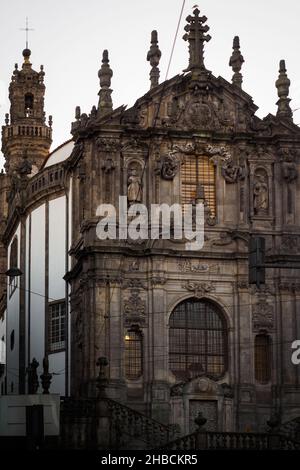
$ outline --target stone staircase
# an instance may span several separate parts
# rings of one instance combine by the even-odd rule
[[[172,428],[164,425],[120,403],[108,398],[101,398],[101,400],[91,399],[83,399],[77,400],[70,398],[64,398],[61,402],[61,430],[60,447],[64,449],[99,449],[104,448],[126,450],[151,449],[161,447],[174,440],[176,436]]]

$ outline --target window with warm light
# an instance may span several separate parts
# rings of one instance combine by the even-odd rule
[[[205,199],[211,211],[211,215],[216,215],[216,195],[215,172],[215,167],[209,156],[187,156],[181,168],[181,200],[182,204],[190,204],[195,200],[197,192],[197,187],[202,186],[204,191]]]
[[[125,374],[126,378],[132,380],[137,379],[142,376],[143,370],[143,347],[142,334],[139,330],[135,331],[128,330],[125,335]]]

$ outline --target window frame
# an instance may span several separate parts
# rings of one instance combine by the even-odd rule
[[[209,299],[205,299],[189,298],[179,303],[173,310],[169,319],[169,368],[173,375],[178,379],[183,380],[205,375],[219,381],[228,372],[229,362],[228,327],[226,318],[221,308]],[[202,304],[201,311],[199,307],[198,313],[203,316],[199,318],[199,322],[203,321],[206,327],[192,328],[187,326],[188,320],[188,308],[193,304]],[[209,358],[220,356],[223,365],[221,373],[215,373],[209,370],[209,367],[214,365],[212,363],[209,365]],[[172,316],[177,313],[185,315],[185,322],[184,327],[172,326]],[[208,319],[211,312],[215,315],[214,321],[218,320],[222,328],[208,328]],[[176,343],[172,337],[172,330],[175,334],[180,330],[184,332],[184,339],[179,341],[176,348]],[[193,369],[186,366],[189,364],[201,364],[204,369],[193,375]],[[184,358],[185,369],[175,369],[174,364],[180,364]],[[204,339],[204,352],[198,349],[201,344],[200,340],[201,334]],[[199,358],[202,356],[205,362],[188,362],[193,358]],[[211,333],[219,331],[220,335],[215,335],[214,343],[210,341]],[[217,353],[212,347],[217,349],[219,346],[222,350],[222,353]],[[194,314],[197,310],[191,310]],[[198,335],[198,343],[195,341]],[[194,342],[190,341],[194,336]]]
[[[143,339],[143,335],[142,331],[138,328],[130,328],[125,331],[124,342],[124,373],[126,380],[132,381],[136,381],[140,379],[143,375],[144,369],[144,353],[143,348],[144,344]],[[133,359],[134,363],[132,368],[136,367],[137,361],[139,361],[139,369],[138,373],[132,374],[134,373],[128,373],[128,367]],[[131,350],[126,347],[132,344],[135,346],[134,350]],[[126,337],[131,335],[135,335],[135,339],[130,339]],[[130,357],[130,353],[131,352],[134,351],[134,355]],[[127,358],[127,353],[129,353],[129,355]]]
[[[56,301],[50,302],[48,304],[48,315],[47,348],[48,354],[53,354],[64,351],[66,350],[67,330],[67,308],[65,299],[61,299]],[[53,330],[53,320],[58,320],[58,333],[55,333],[55,335],[58,335],[60,339],[62,334],[64,339],[55,342],[51,340],[54,338]],[[65,314],[61,315],[61,311],[59,308],[59,315],[53,319],[52,316],[53,312],[51,312],[52,307],[57,307],[55,306],[61,307],[59,306],[64,306],[64,313]],[[53,347],[53,345],[62,343],[64,344],[56,348]],[[64,324],[62,329],[61,322],[62,317],[64,320]]]
[[[261,385],[267,385],[271,383],[272,377],[272,338],[269,334],[261,332],[255,335],[254,344],[254,372],[255,382]],[[264,344],[257,344],[258,340],[263,338],[267,340]],[[266,357],[261,357],[263,353]],[[261,355],[258,358],[258,352]],[[258,348],[262,348],[259,352]]]

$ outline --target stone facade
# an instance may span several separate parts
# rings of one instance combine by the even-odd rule
[[[77,107],[72,132],[75,146],[71,156],[56,168],[65,187],[72,187],[72,244],[70,252],[72,267],[65,277],[71,288],[71,393],[77,397],[95,396],[96,360],[100,356],[108,358],[108,396],[164,423],[178,425],[181,433],[193,431],[193,417],[201,410],[208,420],[208,429],[228,431],[262,431],[271,414],[279,411],[283,422],[300,415],[300,370],[291,363],[291,342],[299,337],[299,287],[298,270],[267,269],[266,286],[260,290],[248,285],[248,248],[251,234],[266,237],[268,260],[294,262],[300,259],[299,235],[300,231],[299,178],[300,130],[293,122],[289,96],[289,85],[284,62],[280,63],[279,78],[276,83],[279,97],[277,116],[269,115],[262,120],[255,116],[257,108],[252,99],[242,88],[242,57],[238,37],[234,41],[234,51],[230,61],[234,73],[232,83],[214,76],[204,65],[204,44],[209,38],[205,21],[197,9],[187,18],[188,26],[184,39],[189,43],[189,64],[184,73],[158,84],[160,52],[155,31],[152,35],[151,48],[149,52],[151,89],[130,108],[112,108],[111,71],[106,50],[99,73],[100,82],[99,103],[88,116]],[[151,203],[182,203],[183,166],[191,158],[206,158],[213,166],[215,177],[215,210],[208,204],[205,192],[200,195],[205,205],[205,244],[201,251],[186,252],[184,240],[99,240],[96,235],[97,209],[101,203],[111,203],[118,209],[120,195],[127,195],[129,201],[143,202],[149,209]],[[226,321],[228,342],[226,371],[216,380],[204,373],[179,381],[169,369],[169,317],[178,303],[188,299],[207,300],[218,307]],[[24,156],[27,140],[32,145],[34,165],[43,160],[50,146],[51,132],[39,115],[41,132],[38,136],[16,136],[10,130],[18,118],[12,112],[11,121],[3,129],[3,148],[6,158],[8,175]],[[142,334],[143,354],[142,374],[135,380],[126,379],[124,357],[126,332],[134,326]],[[48,184],[46,175],[53,167],[40,171],[30,183],[28,175],[23,176],[22,210],[50,192],[62,190],[62,186]],[[255,378],[255,336],[265,333],[272,339],[271,376],[267,383],[261,384]],[[8,240],[18,216],[18,191],[12,185],[8,219],[4,240]],[[39,177],[44,183],[35,192],[28,189]],[[139,191],[128,190],[132,181]],[[13,105],[14,81],[11,86],[11,100]]]

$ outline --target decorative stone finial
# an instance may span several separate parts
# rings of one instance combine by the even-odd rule
[[[288,119],[292,119],[293,114],[289,104],[291,100],[288,96],[289,96],[290,81],[287,75],[286,65],[284,60],[280,60],[279,77],[276,82],[276,86],[279,98],[278,102],[276,103],[278,107],[277,117]]]
[[[159,81],[160,71],[158,67],[161,56],[161,52],[158,46],[158,38],[157,31],[153,30],[151,34],[151,45],[147,55],[147,61],[149,61],[152,68],[150,72],[151,89],[158,85]]]
[[[232,67],[234,74],[232,78],[232,83],[240,88],[242,88],[243,77],[241,73],[240,73],[242,66],[244,62],[244,58],[240,51],[240,41],[238,36],[235,36],[233,42],[233,51],[229,64]]]
[[[40,375],[43,390],[43,394],[49,394],[50,384],[51,386],[52,375],[53,374],[49,373],[49,360],[47,355],[43,360],[43,374]]]
[[[39,386],[38,376],[37,373],[37,369],[39,366],[39,364],[35,358],[34,357],[32,361],[27,368],[28,380],[28,394],[36,394]]]
[[[80,106],[76,106],[75,111],[75,119],[78,121],[80,118],[81,114],[81,110]]]
[[[195,419],[194,420],[195,424],[197,425],[198,429],[199,430],[204,427],[207,422],[207,419],[204,417],[202,412],[199,412]]]
[[[105,50],[103,52],[101,69],[99,70],[98,74],[100,81],[100,90],[98,94],[99,95],[98,114],[101,116],[110,112],[113,110],[112,101],[111,95],[112,91],[110,88],[111,83],[111,79],[114,74],[109,65],[109,61],[108,52],[109,51]]]
[[[99,368],[99,373],[97,378],[96,379],[96,386],[98,390],[99,396],[104,397],[105,395],[105,390],[107,386],[108,382],[106,373],[106,369],[108,365],[108,361],[106,357],[99,357],[97,360],[96,364]]]
[[[31,65],[30,60],[31,50],[27,48],[25,50],[24,48],[22,55],[23,53],[24,60],[24,64],[29,65]]]
[[[194,70],[196,69],[201,70],[205,70],[204,61],[204,43],[210,41],[211,37],[210,35],[206,34],[210,28],[204,24],[207,20],[206,16],[199,17],[200,11],[197,7],[193,12],[194,16],[189,15],[186,19],[188,23],[185,27],[186,34],[183,37],[184,40],[189,42],[189,65],[185,72]]]
[[[44,70],[44,66],[42,65],[40,65],[39,80],[40,83],[43,83],[44,81],[45,74]]]

